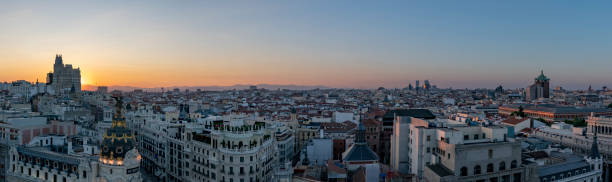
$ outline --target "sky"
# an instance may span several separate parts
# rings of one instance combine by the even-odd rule
[[[551,80],[551,85],[574,89],[583,89],[591,85],[595,88],[612,85],[612,1],[476,1],[328,1],[320,0],[298,1],[279,1],[3,1],[0,7],[0,81],[25,80],[42,82],[52,67],[55,54],[62,54],[65,62],[81,69],[83,84],[149,87],[230,85],[239,84],[276,84],[321,85],[343,88],[405,87],[416,80],[427,80],[441,88],[493,88],[500,84],[507,88],[527,87],[542,70]]]

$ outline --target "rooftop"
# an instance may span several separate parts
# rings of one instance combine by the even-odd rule
[[[602,112],[612,112],[612,109],[606,108],[602,108],[582,107],[560,106],[552,104],[541,104],[537,105],[529,104],[513,104],[509,105],[502,106],[504,107],[516,109],[517,109],[521,106],[526,110],[531,110],[545,112],[549,112],[562,114],[569,113],[584,113],[597,112],[595,113]]]
[[[348,161],[375,161],[379,160],[377,154],[372,151],[367,145],[359,144],[354,144],[354,145],[350,147],[347,151],[348,151],[344,157],[343,156],[343,160]]]
[[[539,167],[537,171],[539,176],[546,176],[555,174],[567,171],[573,171],[573,170],[585,167],[589,167],[589,164],[583,160],[584,159],[580,157],[575,155],[562,153],[558,152],[551,152],[551,157],[560,158],[564,159],[563,162],[555,163],[550,165]]]
[[[435,164],[431,165],[427,165],[426,167],[430,169],[434,172],[439,176],[442,177],[447,176],[454,175],[454,174],[451,170],[440,164]]]

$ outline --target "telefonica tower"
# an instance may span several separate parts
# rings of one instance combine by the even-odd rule
[[[75,68],[70,64],[63,64],[62,54],[57,54],[55,58],[54,69],[52,73],[48,73],[47,78],[47,84],[52,85],[56,92],[60,94],[72,92],[81,92],[81,73],[79,68]]]

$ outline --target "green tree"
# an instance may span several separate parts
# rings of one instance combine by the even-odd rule
[[[519,106],[519,110],[517,111],[512,112],[511,115],[511,116],[515,116],[526,117],[526,114],[524,112],[524,108],[521,106]]]
[[[536,120],[541,121],[539,122],[547,123],[545,119],[541,118],[537,118]]]
[[[583,127],[587,126],[587,124],[585,120],[586,119],[579,118],[581,119],[577,118],[574,118],[574,120],[566,120],[564,121],[565,123],[573,125],[575,127]]]

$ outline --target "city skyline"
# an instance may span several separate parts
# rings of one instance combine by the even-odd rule
[[[3,65],[0,71],[0,81],[28,80],[44,82],[46,74],[51,70],[54,54],[63,54],[65,62],[81,69],[83,85],[154,87],[272,84],[279,85],[319,85],[337,88],[404,88],[418,80],[429,80],[440,88],[493,88],[500,84],[507,88],[526,88],[542,70],[551,80],[551,88],[558,86],[571,89],[585,89],[591,84],[595,89],[611,85],[609,68],[612,45],[612,25],[603,23],[612,13],[605,8],[609,2],[578,3],[545,1],[512,3],[479,1],[471,2],[423,3],[417,2],[359,3],[310,1],[306,2],[242,3],[237,2],[219,3],[194,2],[174,3],[95,3],[11,2],[0,8],[0,35],[0,53]]]

